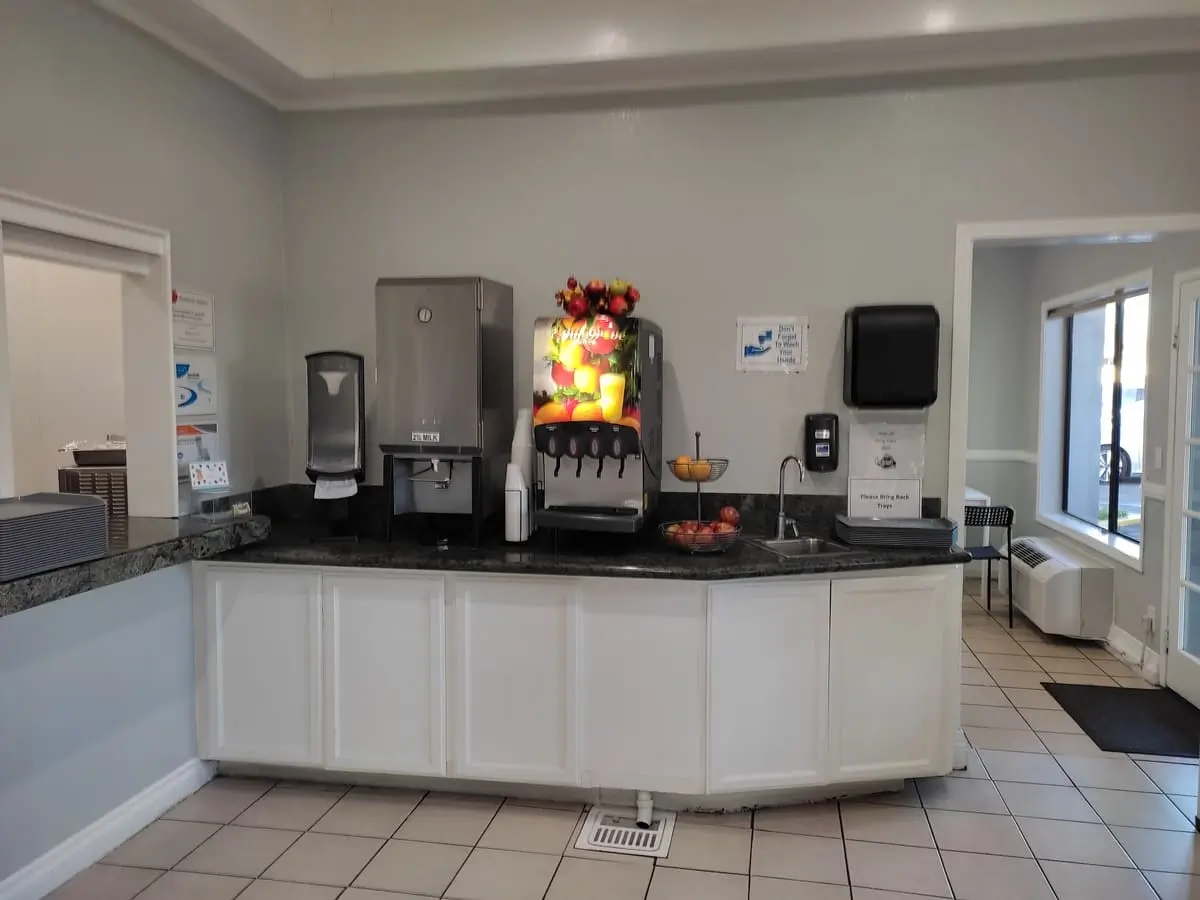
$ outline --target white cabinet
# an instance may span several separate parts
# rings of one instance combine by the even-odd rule
[[[950,769],[957,702],[960,597],[955,596],[953,570],[948,567],[943,574],[894,575],[833,581],[832,590],[830,661],[831,782],[840,782],[943,774]]]
[[[773,581],[732,583],[711,587],[709,594],[709,668],[708,791],[730,791],[819,784],[828,781],[828,691],[830,582]]]
[[[455,736],[452,775],[533,783],[578,784],[577,730],[578,580],[524,576],[455,577],[452,704]]]
[[[274,567],[244,568],[210,565],[199,569],[196,611],[197,705],[201,756],[208,759],[289,764],[317,764],[321,763],[320,623],[320,574]]]
[[[581,685],[583,782],[587,786],[698,793],[705,788],[706,586],[697,583],[617,579],[585,579],[583,586]]]
[[[444,706],[444,651],[445,641],[443,583],[441,576],[339,572],[322,576],[322,597],[324,636],[325,763],[328,768],[403,774],[445,775]]]

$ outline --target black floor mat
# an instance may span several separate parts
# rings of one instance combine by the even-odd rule
[[[1172,691],[1058,683],[1042,683],[1044,687],[1097,745],[1104,751],[1194,758],[1200,757],[1200,711]]]

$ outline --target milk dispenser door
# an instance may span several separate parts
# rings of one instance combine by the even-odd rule
[[[376,286],[377,367],[378,388],[378,442],[387,451],[421,447],[426,452],[478,453],[481,443],[481,391],[480,280],[471,278],[381,279]]]

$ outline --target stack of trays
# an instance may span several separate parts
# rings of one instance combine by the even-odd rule
[[[835,531],[839,538],[851,547],[864,547],[868,546],[916,549],[950,550],[953,544],[956,527],[954,522],[948,519],[904,518],[889,519],[885,518],[852,517],[840,513],[836,521]]]
[[[102,498],[75,494],[39,493],[17,497],[0,499],[0,583],[50,570],[101,558],[106,554],[108,546],[106,503]]]

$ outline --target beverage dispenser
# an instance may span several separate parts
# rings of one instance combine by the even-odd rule
[[[376,284],[377,387],[375,428],[383,457],[384,494],[390,499],[385,531],[389,539],[397,515],[425,515],[421,534],[432,537],[467,530],[472,543],[479,545],[486,520],[501,509],[504,478],[513,432],[513,308],[512,287],[478,277],[382,279]]]
[[[662,474],[662,412],[663,342],[661,329],[648,320],[631,317],[618,318],[603,314],[592,317],[546,317],[535,321],[534,340],[533,406],[534,444],[537,454],[534,523],[542,528],[629,533],[637,532],[657,506]]]

